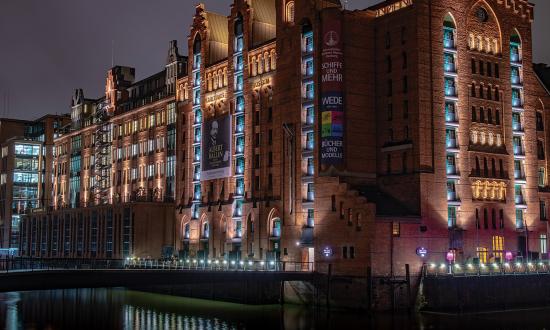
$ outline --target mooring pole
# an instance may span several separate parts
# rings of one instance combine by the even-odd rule
[[[327,285],[326,298],[326,305],[327,309],[330,309],[330,302],[331,284],[332,268],[332,264],[329,264],[328,267]]]
[[[410,269],[409,264],[405,264],[406,276],[407,291],[408,307],[408,311],[410,314],[411,308],[411,288],[410,273]]]

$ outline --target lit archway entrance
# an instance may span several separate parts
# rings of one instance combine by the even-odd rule
[[[278,217],[276,217],[271,220],[270,232],[270,248],[267,256],[269,260],[279,260],[280,258],[281,243],[282,225],[281,219]]]
[[[209,256],[209,249],[210,231],[210,227],[209,223],[207,219],[203,219],[200,230],[200,240],[199,249],[197,253],[197,256],[199,260],[207,260]]]

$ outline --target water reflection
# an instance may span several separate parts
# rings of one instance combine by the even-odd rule
[[[116,289],[80,289],[0,293],[0,328],[9,329],[193,329],[209,330],[226,329],[392,329],[397,330],[452,329],[550,329],[550,310],[540,310],[471,315],[391,314],[368,315],[363,312],[333,312],[329,314],[323,311],[301,306],[250,306],[176,297],[114,288]]]

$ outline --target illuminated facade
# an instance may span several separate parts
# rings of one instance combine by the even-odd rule
[[[1,149],[0,178],[0,219],[1,227],[0,234],[1,248],[10,249],[9,254],[18,254],[19,236],[21,216],[30,212],[35,209],[43,208],[49,205],[51,197],[49,193],[52,187],[52,182],[51,178],[52,170],[51,164],[54,138],[58,136],[58,130],[70,120],[67,116],[58,116],[48,115],[34,121],[25,121],[5,119],[0,119],[0,128],[2,135],[0,142]]]
[[[116,66],[108,71],[105,97],[98,99],[86,99],[82,90],[76,90],[72,102],[71,123],[65,127],[62,135],[55,140],[53,159],[53,179],[51,211],[46,213],[35,212],[22,223],[21,254],[26,255],[48,257],[78,257],[121,258],[137,254],[142,256],[159,257],[164,248],[165,253],[171,253],[170,246],[172,241],[176,166],[176,109],[175,92],[176,80],[185,73],[186,58],[179,55],[176,42],[171,41],[166,66],[161,72],[136,82],[134,68]]]
[[[333,264],[335,273],[362,274],[369,265],[377,276],[401,274],[408,263],[416,273],[424,262],[444,260],[449,251],[456,261],[502,261],[504,255],[531,259],[547,258],[548,165],[546,160],[549,95],[532,70],[530,41],[533,6],[523,0],[431,0],[388,0],[361,11],[345,11],[337,0],[296,1],[286,0],[235,0],[228,16],[207,11],[203,5],[197,5],[187,44],[188,60],[169,61],[165,72],[134,84],[132,69],[119,67],[110,70],[105,99],[85,100],[79,92],[73,105],[73,129],[56,141],[54,198],[53,207],[63,213],[82,206],[125,208],[140,202],[175,208],[174,217],[162,220],[164,236],[145,250],[136,236],[127,252],[115,256],[159,257],[162,249],[182,257],[301,261]],[[146,97],[133,95],[144,86],[157,86]],[[95,109],[105,110],[106,118],[99,118]],[[176,75],[169,75],[171,65],[177,65]],[[88,229],[89,215],[80,220]]]

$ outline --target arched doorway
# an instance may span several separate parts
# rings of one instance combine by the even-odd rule
[[[269,248],[266,256],[269,261],[275,261],[280,260],[281,254],[281,248],[282,226],[282,221],[277,210],[276,209],[272,209],[268,217],[269,220],[268,223]]]
[[[199,245],[199,249],[197,252],[197,258],[200,260],[206,260],[209,258],[210,242],[209,244],[210,238],[210,225],[206,215],[202,216],[200,230]]]
[[[190,224],[187,218],[188,217],[183,217],[180,224],[180,231],[179,229],[180,236],[181,248],[178,252],[178,255],[180,259],[186,259],[189,257],[190,243]]]
[[[252,213],[249,213],[247,217],[246,226],[247,251],[249,259],[250,258],[254,258],[255,254],[254,247],[255,249],[255,222],[254,224]]]

